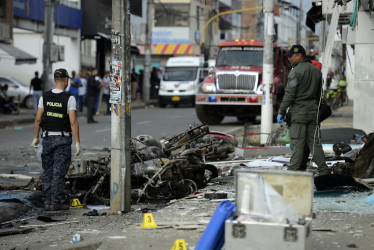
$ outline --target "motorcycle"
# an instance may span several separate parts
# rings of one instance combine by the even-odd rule
[[[343,106],[348,105],[349,100],[347,95],[346,88],[347,87],[339,86],[337,87],[339,88],[329,89],[327,90],[325,96],[326,103],[333,109],[331,110],[335,110],[338,108]]]
[[[142,199],[174,199],[184,197],[195,192],[200,188],[204,188],[211,179],[218,176],[218,170],[214,165],[206,162],[208,160],[217,160],[224,159],[235,156],[235,147],[239,144],[233,136],[222,133],[209,131],[208,125],[201,125],[199,126],[191,127],[186,131],[170,138],[159,141],[148,135],[141,135],[131,139],[131,181],[132,195],[134,199],[138,198],[138,202]],[[68,173],[65,178],[65,188],[69,199],[78,198],[83,201],[83,205],[96,203],[109,205],[110,197],[110,175],[111,171],[110,164],[110,149],[106,152],[100,152],[101,154],[97,160],[92,160],[74,159],[71,164]]]

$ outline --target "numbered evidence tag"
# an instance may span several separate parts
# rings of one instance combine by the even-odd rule
[[[172,248],[172,250],[187,250],[186,243],[185,245],[185,240],[183,239],[176,239]]]
[[[141,227],[146,228],[158,227],[157,226],[157,225],[154,220],[152,213],[145,213],[143,219],[143,224],[142,222]]]

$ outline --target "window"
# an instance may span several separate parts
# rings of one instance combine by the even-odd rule
[[[11,81],[5,78],[0,78],[0,84],[3,85],[8,84],[8,86],[11,84],[13,84]]]
[[[5,18],[5,14],[6,2],[4,1],[0,1],[0,19],[4,19]]]
[[[197,6],[196,17],[197,26],[197,30],[200,30],[200,7]]]
[[[142,17],[142,1],[136,0],[130,0],[130,13],[137,16]]]
[[[163,4],[161,3],[157,4],[156,2],[155,7],[155,26],[158,27],[189,27],[189,4]]]
[[[221,47],[217,59],[216,65],[219,66],[257,66],[262,67],[263,63],[263,47]],[[275,61],[275,56],[276,54],[274,49],[273,60],[273,64]]]
[[[232,50],[221,50],[219,53],[217,60],[217,66],[259,66],[261,67],[263,63],[263,51],[261,50],[252,51]]]
[[[163,76],[163,80],[166,81],[193,81],[196,79],[197,75],[197,71],[198,69],[194,67],[166,67]]]

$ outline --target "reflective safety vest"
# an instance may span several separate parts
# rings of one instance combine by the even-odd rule
[[[346,87],[347,86],[347,82],[344,80],[340,80],[338,84],[339,84],[339,87]]]
[[[58,93],[54,93],[50,90],[43,95],[43,99],[44,113],[42,119],[41,126],[43,131],[66,132],[71,132],[70,122],[67,109],[70,94],[64,92]]]

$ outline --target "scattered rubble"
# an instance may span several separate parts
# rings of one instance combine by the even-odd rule
[[[236,140],[233,136],[219,132],[210,132],[208,125],[200,125],[191,128],[184,132],[175,136],[158,141],[149,135],[140,135],[132,139],[131,146],[131,177],[132,195],[138,198],[138,202],[142,199],[176,199],[184,197],[195,192],[199,189],[204,188],[211,179],[218,176],[217,168],[212,164],[208,164],[207,161],[227,159],[231,159],[235,157],[235,149],[238,144]],[[106,156],[99,156],[97,160],[82,160],[84,159],[73,160],[66,178],[66,187],[70,197],[77,197],[82,200],[84,205],[88,203],[109,204],[110,161],[110,151],[108,150]]]

